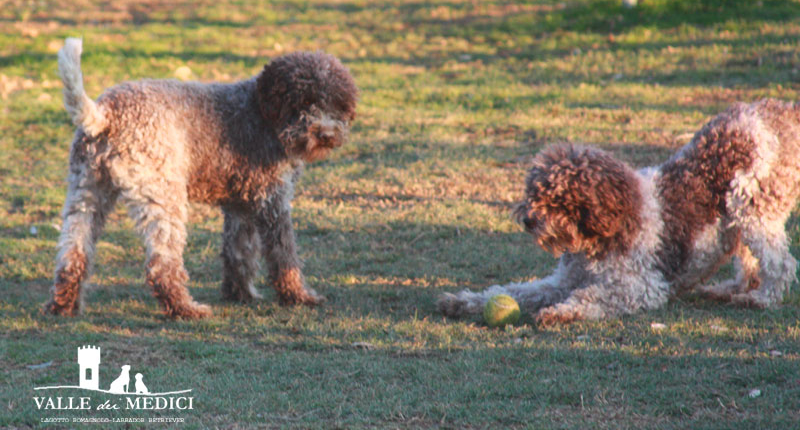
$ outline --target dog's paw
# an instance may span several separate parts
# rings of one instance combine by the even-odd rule
[[[302,305],[313,307],[322,304],[328,300],[325,297],[314,290],[307,287],[300,291],[293,291],[287,294],[280,295],[280,304],[285,306]]]
[[[717,289],[712,286],[706,286],[695,289],[699,296],[704,299],[720,302],[731,302],[733,296],[730,292],[722,291]]]
[[[570,308],[555,306],[551,306],[540,310],[537,314],[535,318],[538,323],[543,326],[552,326],[562,324],[568,324],[579,320],[586,319],[578,312]]]
[[[436,304],[439,311],[446,316],[451,317],[458,317],[468,313],[466,312],[469,302],[455,294],[449,293],[443,293],[438,298]]]
[[[734,295],[743,290],[742,286],[735,279],[722,282],[698,286],[695,291],[702,297],[706,299],[724,302],[731,302]]]
[[[746,293],[732,295],[730,301],[733,305],[746,308],[763,309],[777,307],[777,304],[755,291],[753,291]]]
[[[224,284],[222,286],[222,293],[223,299],[233,301],[244,303],[249,303],[264,298],[253,286],[240,287]]]
[[[173,307],[167,310],[167,316],[170,318],[175,319],[179,318],[189,320],[203,319],[212,316],[213,314],[211,307],[207,305],[192,301],[192,302]]]
[[[311,288],[306,288],[307,296],[299,303],[304,305],[311,306],[321,305],[327,301],[326,297],[320,294]]]
[[[77,304],[67,305],[61,305],[52,299],[44,304],[42,308],[42,313],[47,314],[65,316],[75,316],[79,314],[80,310]]]
[[[278,295],[280,304],[285,306],[298,305],[315,306],[321,304],[326,301],[325,297],[316,292],[314,289],[307,287],[299,268],[290,268],[280,272],[273,282],[274,287]]]
[[[482,312],[487,300],[486,294],[477,293],[467,290],[463,290],[457,293],[442,293],[438,298],[436,304],[439,311],[446,316],[451,317],[458,317],[470,314],[479,314]]]

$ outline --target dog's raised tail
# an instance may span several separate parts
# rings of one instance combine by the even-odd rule
[[[82,40],[77,38],[67,38],[64,47],[58,52],[58,64],[59,74],[64,86],[63,94],[65,107],[75,125],[81,127],[87,135],[94,137],[104,131],[107,125],[107,121],[100,107],[86,95],[83,85],[83,80],[80,63],[80,59],[82,48]]]

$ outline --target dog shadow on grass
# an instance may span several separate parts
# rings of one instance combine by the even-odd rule
[[[456,291],[464,288],[482,289],[488,286],[547,276],[555,268],[556,260],[533,243],[530,236],[521,231],[497,231],[485,228],[423,222],[394,221],[383,223],[367,223],[355,228],[319,227],[308,219],[301,219],[297,231],[299,248],[305,263],[304,271],[308,284],[329,299],[318,311],[353,318],[370,315],[396,322],[407,321],[411,318],[440,317],[434,306],[435,296],[444,291]],[[104,264],[90,281],[85,301],[92,319],[113,324],[121,318],[148,319],[161,312],[144,281],[144,250],[103,257],[109,247],[100,244],[98,256]],[[190,227],[189,241],[184,258],[190,277],[189,287],[196,300],[211,305],[217,314],[245,312],[260,314],[275,312],[305,314],[305,310],[280,310],[263,265],[256,285],[265,297],[256,303],[243,304],[223,301],[219,290],[222,279],[222,265],[219,256],[221,236],[214,227]],[[9,301],[38,309],[47,298],[52,280],[47,277],[24,281],[22,286],[10,287]],[[134,234],[113,230],[100,240],[117,240],[128,248],[135,239]],[[797,234],[798,217],[794,215],[787,226],[790,234]],[[791,249],[797,255],[797,246]]]

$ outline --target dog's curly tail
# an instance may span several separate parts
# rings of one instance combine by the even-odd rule
[[[82,74],[80,64],[80,59],[82,48],[82,40],[77,38],[67,38],[64,47],[58,52],[58,64],[59,74],[64,86],[63,94],[65,107],[76,126],[82,127],[85,133],[93,138],[103,132],[108,124],[107,120],[101,108],[92,100],[88,97],[84,90]]]

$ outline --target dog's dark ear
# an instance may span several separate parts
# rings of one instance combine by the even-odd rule
[[[298,92],[294,91],[291,77],[285,59],[282,57],[274,60],[265,66],[257,79],[258,102],[261,113],[269,126],[281,129],[280,124],[286,123],[291,112],[298,109],[301,101],[297,97]]]
[[[543,151],[537,156],[526,180],[527,190],[526,200],[516,210],[517,216],[536,237],[538,243],[548,251],[558,254],[564,251],[585,253],[589,258],[602,258],[610,252],[625,252],[631,245],[640,227],[641,195],[634,171],[624,163],[597,149],[568,146],[556,146]]]
[[[298,120],[312,106],[326,112],[335,112],[340,116],[339,120],[352,121],[355,117],[358,92],[353,79],[349,72],[336,57],[322,52],[295,52],[274,59],[266,65],[257,79],[258,102],[261,113],[270,126],[274,127],[278,133]]]

